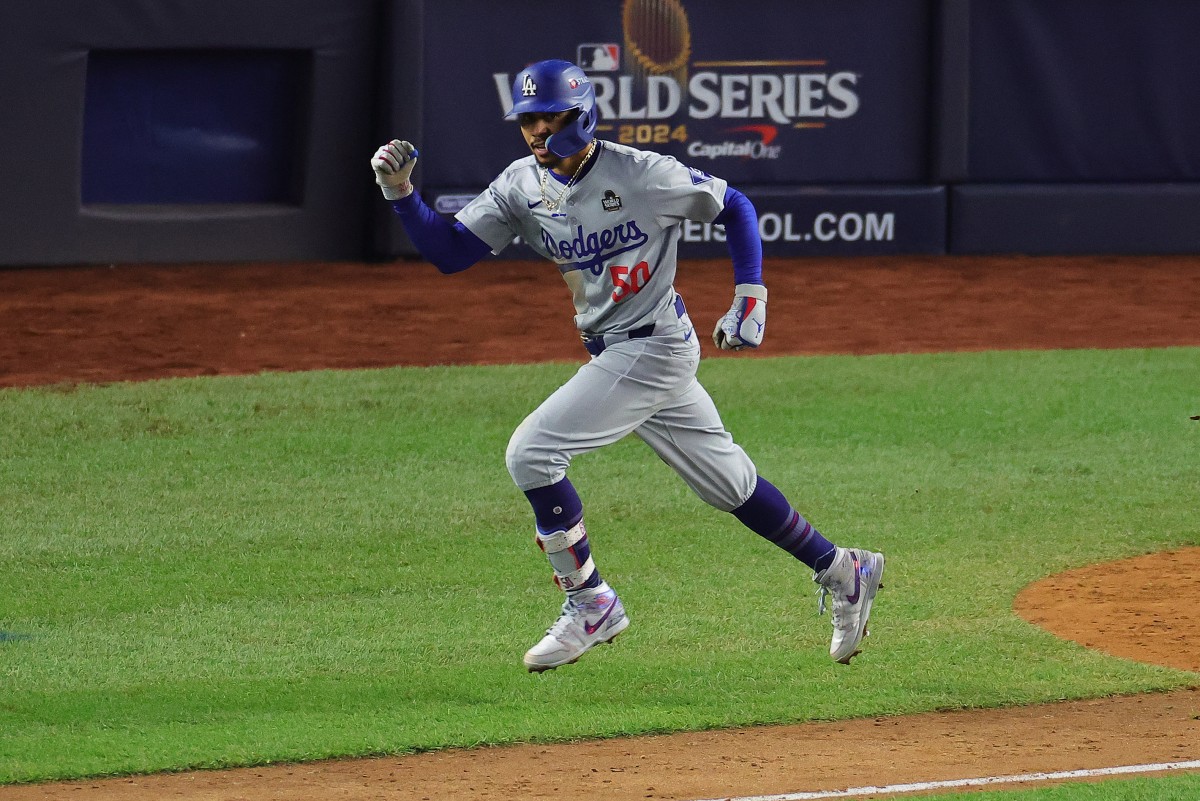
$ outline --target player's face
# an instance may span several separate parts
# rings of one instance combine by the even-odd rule
[[[546,140],[553,134],[559,132],[567,123],[571,110],[559,112],[535,113],[525,113],[518,115],[518,121],[525,140],[540,164],[551,167],[557,166],[562,162],[561,158],[550,152],[546,146]]]

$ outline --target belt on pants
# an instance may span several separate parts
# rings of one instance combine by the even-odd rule
[[[599,356],[608,346],[631,339],[647,338],[653,335],[656,324],[652,323],[626,332],[610,334],[596,335],[581,334],[581,339],[586,350],[593,356]]]
[[[647,338],[653,335],[655,330],[655,324],[652,323],[623,333],[596,335],[580,334],[585,349],[593,356],[599,356],[608,346],[631,339]],[[677,294],[673,305],[677,315],[682,321],[685,317],[686,310],[682,297]],[[688,321],[688,332],[684,339],[690,338],[691,332],[690,320]]]

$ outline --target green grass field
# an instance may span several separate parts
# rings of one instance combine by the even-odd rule
[[[562,600],[532,539],[529,506],[508,478],[502,455],[513,427],[575,369],[569,364],[280,374],[0,392],[0,783],[507,743],[1004,705],[1191,685],[1197,675],[1110,658],[1057,639],[1012,615],[1011,600],[1028,583],[1066,568],[1200,542],[1200,422],[1200,348],[709,360],[700,372],[732,432],[768,478],[832,539],[886,551],[890,562],[867,650],[849,669],[828,661],[829,619],[818,617],[809,571],[695,496],[635,438],[577,460],[570,475],[582,494],[597,564],[622,595],[634,624],[617,644],[541,677],[525,673],[520,657],[552,621]],[[1194,778],[1144,779],[1196,789]]]

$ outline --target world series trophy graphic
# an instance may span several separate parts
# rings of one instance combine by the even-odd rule
[[[668,75],[674,78],[680,89],[686,92],[688,77],[687,72],[691,51],[691,35],[686,13],[680,0],[625,0],[622,13],[626,71],[634,76],[638,85],[644,85],[646,78],[652,75]]]

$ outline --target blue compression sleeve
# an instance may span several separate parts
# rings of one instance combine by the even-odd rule
[[[452,224],[424,203],[415,190],[406,197],[392,202],[393,209],[399,215],[407,233],[423,257],[435,265],[440,272],[448,274],[466,270],[492,251],[490,247],[461,223],[456,221]]]
[[[736,283],[762,284],[761,270],[762,262],[762,246],[759,234],[757,213],[751,201],[742,192],[728,186],[724,198],[724,208],[713,222],[724,225],[726,234],[726,241],[732,260]]]

